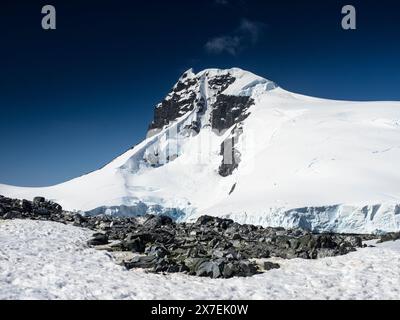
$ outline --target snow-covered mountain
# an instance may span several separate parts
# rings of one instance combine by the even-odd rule
[[[0,185],[0,194],[12,197],[31,199],[39,194],[60,203],[65,209],[85,211],[89,213],[124,214],[164,213],[181,220],[191,220],[203,214],[229,217],[239,222],[274,226],[293,227],[298,226],[317,231],[354,232],[399,231],[400,224],[400,102],[360,102],[334,101],[309,97],[285,91],[273,82],[240,69],[235,68],[230,70],[208,69],[196,74],[191,70],[184,73],[168,95],[155,109],[155,115],[146,139],[99,170],[58,185],[44,188],[28,188]]]

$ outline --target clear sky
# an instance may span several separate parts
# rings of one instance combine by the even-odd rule
[[[170,89],[183,71],[191,67],[197,71],[211,67],[223,68],[238,67],[248,70],[274,81],[287,90],[320,97],[355,100],[400,100],[400,6],[397,1],[379,0],[348,1],[332,0],[273,1],[261,0],[169,0],[57,1],[13,0],[0,3],[0,183],[28,186],[43,186],[61,182],[99,168],[144,138],[147,127],[152,118],[154,105],[160,101]],[[352,3],[357,9],[357,30],[345,31],[341,28],[341,7]],[[41,28],[41,7],[46,4],[53,4],[57,11],[57,30],[45,31]]]

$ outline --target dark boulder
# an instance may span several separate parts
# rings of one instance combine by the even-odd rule
[[[268,262],[264,262],[263,266],[264,270],[268,271],[274,269],[279,269],[280,267],[280,265],[276,263],[274,263],[267,261]]]
[[[149,229],[155,229],[165,225],[169,225],[173,224],[173,220],[170,217],[166,216],[159,216],[151,215],[143,224],[143,226]]]
[[[381,236],[379,241],[377,242],[380,243],[392,241],[400,240],[400,232],[396,232],[398,233],[388,233]]]
[[[168,255],[169,255],[169,251],[163,246],[157,245],[152,245],[154,246],[147,247],[145,251],[147,255],[155,256],[158,258],[163,258]]]
[[[44,207],[40,207],[33,209],[33,213],[37,215],[43,216],[47,216],[51,215],[51,211],[48,208]]]
[[[62,206],[56,203],[51,202],[50,204],[50,208],[55,212],[59,213],[62,212],[63,208],[62,210]]]
[[[145,250],[145,243],[139,238],[132,238],[134,239],[124,240],[121,244],[121,246],[124,250],[129,251],[140,253],[143,253]]]
[[[236,274],[239,276],[245,277],[249,277],[254,275],[258,273],[258,269],[256,264],[252,262],[244,260],[241,260],[238,264],[239,268],[239,272]]]
[[[32,202],[29,201],[24,199],[23,201],[22,199],[21,208],[22,208],[24,212],[32,212]]]
[[[33,200],[33,203],[36,204],[44,203],[45,202],[45,198],[43,197],[37,196],[39,197],[35,197]]]
[[[87,223],[88,221],[88,219],[80,214],[75,214],[73,217],[74,224],[78,226],[81,226]]]
[[[362,241],[363,241],[361,236],[353,235],[355,236],[346,236],[344,239],[344,241],[348,243],[349,246],[354,247],[361,248],[363,246]]]
[[[245,261],[247,260],[243,260],[239,261],[229,262],[225,264],[222,272],[223,278],[229,278],[237,276],[238,277],[249,277],[254,275],[258,273],[259,272],[257,267],[253,262]]]
[[[148,269],[153,268],[156,266],[157,258],[156,256],[138,256],[136,257],[135,257],[131,260],[127,262],[125,262],[125,267],[128,269],[139,268]]]
[[[4,214],[3,215],[3,219],[17,219],[22,217],[21,213],[17,211],[9,211]]]
[[[215,218],[210,216],[205,215],[200,217],[199,217],[197,221],[196,220],[196,224],[201,225],[205,225],[210,223],[214,221]]]
[[[220,278],[222,274],[221,275],[221,270],[223,270],[224,262],[221,260],[215,260],[213,261],[207,258],[193,258],[195,259],[190,258],[190,259],[185,260],[185,264],[188,268],[190,271],[190,273],[200,277]]]
[[[91,237],[93,238],[88,241],[88,245],[92,246],[96,246],[105,245],[109,243],[108,241],[108,237],[106,234],[100,233],[96,233]]]

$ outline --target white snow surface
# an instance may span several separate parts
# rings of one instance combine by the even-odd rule
[[[400,299],[400,241],[380,244],[373,248],[366,248],[344,256],[312,260],[303,260],[299,259],[279,261],[281,268],[248,278],[214,279],[193,277],[182,274],[163,275],[148,273],[143,270],[134,270],[128,271],[114,262],[108,253],[87,247],[86,242],[93,232],[75,227],[52,222],[22,220],[0,221],[0,299],[149,299],[281,299]]]
[[[195,109],[185,114],[111,162],[101,169],[59,185],[42,188],[29,188],[0,185],[0,194],[12,197],[30,199],[39,195],[58,202],[67,210],[91,211],[95,213],[124,214],[162,213],[171,215],[180,220],[192,220],[205,214],[232,218],[238,222],[259,224],[264,226],[301,227],[317,231],[368,233],[380,231],[399,231],[400,225],[400,102],[359,102],[337,101],[308,97],[283,90],[270,81],[238,68],[225,70],[209,69],[196,74],[191,71],[186,72],[188,77],[201,80],[195,94],[206,101],[206,110],[203,115]],[[241,154],[239,166],[230,177],[221,177],[217,172],[223,158],[220,154],[221,144],[229,135],[231,130],[221,133],[214,132],[210,127],[210,108],[217,95],[208,84],[210,77],[229,74],[237,78],[222,94],[251,97],[256,103],[249,108],[250,116],[242,122],[243,133],[235,147]],[[172,149],[173,156],[164,165],[153,167],[143,160],[166,158]],[[187,126],[197,120],[202,124],[199,135],[187,130]]]

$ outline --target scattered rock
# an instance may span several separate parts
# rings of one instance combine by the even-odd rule
[[[43,197],[36,197],[33,199],[33,203],[36,204],[43,203],[45,202],[45,198]]]
[[[276,263],[271,263],[273,262],[266,261],[263,265],[263,269],[267,271],[274,269],[279,269],[280,267],[280,265]]]
[[[32,201],[12,199],[0,196],[0,219],[26,219],[56,221],[97,231],[87,244],[115,252],[126,252],[129,257],[124,259],[124,264],[128,269],[137,268],[144,268],[154,272],[185,272],[191,275],[216,278],[247,277],[259,273],[258,265],[251,260],[275,257],[290,259],[294,258],[313,259],[346,254],[364,246],[362,240],[371,240],[371,236],[330,234],[314,234],[300,229],[288,230],[281,228],[267,228],[251,225],[241,225],[229,219],[207,216],[202,216],[194,223],[175,223],[171,218],[163,216],[147,215],[140,217],[112,217],[104,215],[92,216],[83,216],[79,214],[63,211],[61,206],[38,196]],[[400,233],[381,236],[381,242],[400,239]],[[260,269],[269,270],[279,268],[278,264],[265,262]]]
[[[108,244],[108,235],[101,233],[96,233],[92,236],[94,237],[88,241],[88,245],[94,246],[98,246]]]
[[[221,268],[222,270],[224,265],[223,261],[211,261],[204,258],[198,258],[194,264],[193,267],[193,272],[194,272],[196,276],[204,277],[217,278],[221,277]]]
[[[20,212],[16,211],[8,211],[10,212],[6,212],[3,216],[3,219],[12,219],[21,218],[21,216]]]
[[[400,240],[400,232],[396,232],[398,233],[389,233],[382,235],[381,236],[379,241],[378,242],[378,243],[382,243],[392,241]]]
[[[157,257],[153,256],[136,256],[128,262],[125,262],[125,265],[127,269],[140,268],[147,269],[154,268],[156,265]]]

